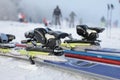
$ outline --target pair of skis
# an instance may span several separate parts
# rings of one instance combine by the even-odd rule
[[[119,60],[120,59],[118,55],[118,58],[113,56],[111,57],[106,56],[106,54],[110,54],[111,51],[112,55],[114,51],[114,54],[119,54],[119,50],[107,49],[98,49],[100,50],[95,49],[85,49],[88,51],[93,51],[91,52],[83,52],[79,51],[67,50],[64,51],[65,55],[65,57],[63,56],[58,56],[60,57],[48,55],[37,55],[39,54],[34,55],[30,55],[29,52],[28,52],[23,49],[23,52],[20,48],[21,51],[18,50],[18,52],[21,52],[18,57],[18,55],[13,55],[15,54],[13,51],[14,54],[10,53],[1,53],[2,55],[12,57],[24,59],[28,60],[32,63],[30,64],[35,64],[35,62],[43,61],[41,62],[56,66],[67,69],[72,70],[74,70],[78,72],[82,72],[81,71],[86,73],[92,75],[108,79],[120,79],[120,76],[119,71],[120,73],[119,61],[115,64],[111,65],[111,64],[112,61],[108,61],[110,62],[110,64],[100,63],[102,62],[96,61],[95,62],[95,58],[97,58],[96,60],[99,58],[101,59],[106,58],[110,58],[115,59],[115,61]],[[78,55],[84,56],[85,56],[85,57],[77,59],[78,58],[73,58],[73,56],[71,57],[67,56],[70,54],[75,55],[80,56]],[[27,46],[24,44],[16,44],[17,47],[21,47],[24,48]],[[98,52],[109,52],[107,53],[104,55],[104,54],[97,53]],[[94,51],[95,50],[96,50],[96,53],[93,53]],[[91,60],[87,60],[90,59],[94,59],[93,61]],[[84,58],[88,58],[88,59],[82,59]],[[32,52],[35,54],[35,51]],[[96,56],[97,56],[99,57],[95,57]],[[93,57],[91,58],[88,57]],[[43,53],[42,51],[41,53]],[[104,59],[103,61],[105,61]]]
[[[69,50],[64,50],[65,56],[68,57],[82,59],[94,61],[105,63],[111,64],[120,65],[120,50],[115,49],[103,48],[95,49],[85,48],[85,49],[81,51]],[[45,52],[42,50],[37,51],[38,49],[42,49],[38,47],[37,49],[34,49],[34,51],[32,50],[27,51],[29,52],[29,55],[33,56],[35,54],[45,54],[49,55],[49,51]],[[27,48],[26,47],[28,46],[25,44],[13,44],[17,47]],[[1,51],[8,53],[7,52],[9,53],[10,52],[10,48],[6,49],[2,49],[1,47]],[[20,50],[18,51],[22,53],[22,54],[25,53],[26,50]],[[11,45],[10,43],[10,45],[9,48]]]

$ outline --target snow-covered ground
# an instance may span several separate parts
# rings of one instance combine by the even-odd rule
[[[0,79],[3,80],[102,80],[104,79],[97,78],[94,76],[86,75],[82,73],[78,73],[66,71],[67,70],[57,69],[53,69],[55,68],[48,66],[50,67],[41,64],[36,66],[37,65],[30,65],[30,63],[28,62],[17,60],[12,58],[8,58],[2,57],[0,55]],[[43,24],[24,23],[14,22],[6,22],[0,21],[0,33],[8,33],[13,34],[17,37],[16,38],[13,42],[19,42],[24,39],[25,39],[24,34],[27,31],[34,29],[36,27],[43,27]],[[108,36],[108,31],[106,30],[102,33],[100,35],[100,39],[102,40],[101,45],[101,47],[114,48],[120,49],[120,33],[119,28],[112,28],[111,30],[111,34],[110,32]],[[72,34],[74,38],[80,38],[76,33],[76,29],[74,28],[69,28],[64,25],[60,28],[62,29],[56,28],[54,27],[56,26],[48,26],[54,30],[60,30],[64,32],[70,33]]]

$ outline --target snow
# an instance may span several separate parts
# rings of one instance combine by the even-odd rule
[[[0,57],[0,69],[1,67],[0,72],[0,76],[1,74],[0,78],[3,80],[17,80],[15,79],[20,80],[78,80],[83,78],[77,74],[73,73],[69,73],[65,71],[62,71],[54,69],[54,68],[42,65],[37,66],[33,65],[30,65],[30,63],[21,61],[16,61],[15,59],[11,58]],[[85,80],[87,80],[86,78]]]
[[[56,69],[52,67],[41,64],[37,65],[30,65],[30,63],[25,61],[17,60],[12,58],[8,58],[2,57],[0,55],[0,79],[5,80],[37,80],[101,80],[100,78],[96,78],[95,76],[86,75],[82,73],[77,73],[64,70],[60,69]],[[5,21],[0,21],[0,33],[6,33],[13,34],[17,37],[16,38],[13,42],[19,42],[19,44],[21,40],[25,39],[24,34],[27,31],[32,30],[37,27],[44,27],[43,24],[26,23],[22,23],[9,21],[3,22]],[[120,49],[120,33],[119,28],[113,28],[111,29],[111,33],[110,35],[110,30],[108,33],[107,28],[102,34],[101,32],[99,40],[100,39],[102,40],[101,45],[101,47],[114,48]],[[63,24],[60,30],[59,26],[58,25],[56,29],[55,26],[47,26],[54,30],[58,30],[65,32],[70,33],[74,36],[73,37],[78,39],[80,38],[76,33],[76,29],[74,28],[69,28]],[[109,36],[108,34],[109,32]]]

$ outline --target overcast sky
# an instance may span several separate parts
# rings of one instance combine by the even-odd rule
[[[94,23],[99,23],[99,21],[101,17],[101,16],[105,16],[106,18],[107,12],[107,4],[111,4],[112,3],[114,5],[115,9],[113,11],[113,21],[115,20],[119,20],[120,16],[120,3],[119,5],[118,0],[22,0],[22,4],[21,4],[24,8],[28,8],[25,10],[29,12],[29,14],[35,14],[33,15],[38,17],[36,18],[47,17],[49,19],[53,18],[52,17],[52,15],[53,9],[57,6],[55,5],[59,5],[59,7],[60,7],[64,18],[67,17],[68,17],[68,16],[72,10],[73,11],[77,14],[77,19],[82,18],[83,18],[84,23],[85,22]]]

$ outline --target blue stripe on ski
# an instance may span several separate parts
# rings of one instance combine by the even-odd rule
[[[54,65],[55,65],[68,68],[79,71],[83,71],[95,74],[99,75],[113,78],[118,79],[120,79],[120,73],[119,75],[120,71],[120,67],[111,66],[99,64],[97,64],[94,66],[87,68],[77,66],[73,65],[71,65],[66,62],[62,63],[64,62],[60,63],[62,62],[58,62],[52,61],[46,60],[43,61]]]
[[[120,53],[120,50],[108,48],[104,48],[100,49],[84,49],[87,51],[94,51],[99,52],[103,52],[116,53]]]
[[[89,56],[94,57],[102,58],[115,60],[120,60],[120,56],[113,56],[105,54],[94,53],[88,52],[76,51],[68,50],[64,50],[64,53],[77,54],[85,56]]]

